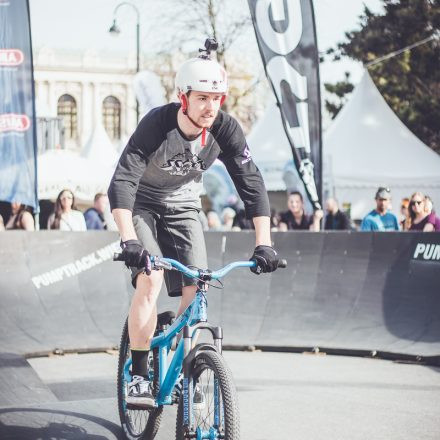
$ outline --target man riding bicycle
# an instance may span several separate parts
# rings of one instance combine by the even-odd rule
[[[228,91],[227,75],[222,66],[210,58],[210,49],[216,49],[216,42],[208,39],[200,56],[186,61],[176,74],[175,82],[180,103],[171,103],[151,110],[140,122],[121,156],[110,184],[108,194],[112,211],[121,237],[122,255],[127,266],[131,268],[133,285],[135,289],[129,312],[128,323],[132,360],[132,379],[126,401],[130,404],[146,407],[155,405],[146,375],[149,349],[157,321],[156,302],[164,279],[170,296],[181,296],[178,314],[182,313],[192,301],[196,292],[196,281],[186,278],[178,271],[150,271],[148,255],[161,255],[176,259],[188,266],[207,267],[207,259],[203,230],[199,217],[202,173],[218,158],[224,163],[245,206],[247,217],[253,219],[256,232],[256,246],[251,258],[258,263],[252,271],[257,274],[276,270],[278,261],[276,252],[271,246],[269,201],[261,174],[253,162],[242,129],[234,118],[220,110]]]

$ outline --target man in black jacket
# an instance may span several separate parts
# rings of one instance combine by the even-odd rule
[[[324,228],[326,230],[347,230],[351,229],[350,225],[350,221],[345,213],[339,210],[338,204],[337,200],[333,198],[329,198],[326,202],[326,207],[327,215],[325,219],[325,223]]]

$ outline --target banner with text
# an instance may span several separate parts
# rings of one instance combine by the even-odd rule
[[[17,202],[36,208],[37,204],[37,184],[36,159],[37,151],[36,136],[32,52],[30,28],[29,7],[27,0],[0,0],[0,201]]]
[[[295,165],[299,175],[304,184],[308,196],[315,209],[319,209],[322,189],[321,150],[321,121],[318,56],[312,0],[248,0],[258,44],[267,75],[277,99],[287,137],[291,146]]]

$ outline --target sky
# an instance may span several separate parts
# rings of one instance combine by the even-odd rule
[[[107,32],[113,21],[113,12],[120,0],[30,0],[32,36],[34,49],[47,46],[59,49],[74,50],[94,49],[105,52],[113,51],[121,53],[135,50],[135,29],[136,17],[133,9],[125,6],[118,9],[117,20],[122,32],[117,38],[112,36]],[[374,12],[379,13],[383,11],[382,0],[313,0],[318,40],[318,48],[320,53],[344,40],[344,33],[359,28],[359,17],[365,4]],[[156,25],[159,21],[160,15],[166,13],[166,0],[132,0],[140,12],[141,32],[141,51],[152,51],[156,40],[165,32],[172,32],[172,28],[161,29]],[[350,71],[352,82],[358,83],[362,75],[362,65],[347,59],[337,62],[326,62],[320,65],[321,83],[343,80],[345,71]],[[233,6],[243,11],[248,9],[247,0],[234,0]],[[246,38],[255,39],[254,33],[248,33]]]

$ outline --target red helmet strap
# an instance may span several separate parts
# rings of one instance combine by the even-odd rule
[[[179,95],[182,111],[184,115],[187,115],[188,102],[187,97],[185,94],[180,94],[180,97]]]

